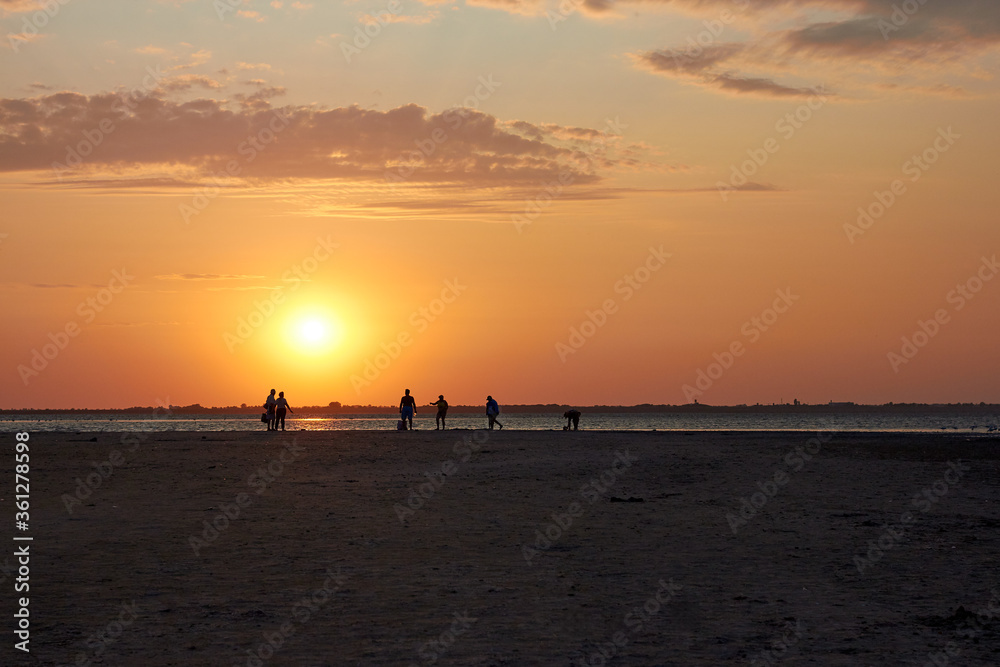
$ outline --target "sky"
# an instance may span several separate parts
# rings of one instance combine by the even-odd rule
[[[453,404],[482,404],[489,393],[502,404],[777,403],[1000,402],[999,189],[996,185],[1000,4],[992,0],[587,0],[350,0],[346,2],[237,0],[0,0],[0,296],[4,305],[0,357],[0,408],[117,408],[163,404],[219,406],[262,403],[270,388],[285,391],[291,405],[392,405],[408,387],[422,405],[442,393]]]

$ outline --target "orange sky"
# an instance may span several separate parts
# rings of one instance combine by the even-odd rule
[[[321,4],[249,1],[220,16],[206,2],[68,2],[46,15],[34,0],[0,0],[5,39],[0,52],[0,285],[4,306],[0,408],[258,403],[272,387],[285,391],[292,404],[395,404],[406,387],[423,403],[443,392],[452,403],[566,403],[575,404],[817,402],[1000,402],[995,332],[1000,328],[998,193],[995,185],[999,8],[971,1],[927,4],[911,15],[893,15],[892,2],[877,0],[811,2],[667,1],[636,3],[402,3],[389,15],[385,1]]]

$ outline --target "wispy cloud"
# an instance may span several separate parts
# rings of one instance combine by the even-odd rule
[[[139,54],[146,55],[164,55],[170,53],[167,49],[151,45],[146,46],[133,49],[134,52]]]
[[[9,14],[31,12],[43,9],[44,5],[44,0],[0,0],[0,8],[4,15]]]
[[[169,92],[176,92],[189,90],[196,87],[208,90],[217,90],[223,88],[224,84],[209,76],[201,74],[185,74],[168,77],[164,77],[160,82],[162,89]]]
[[[126,328],[136,327],[175,326],[182,326],[189,323],[185,323],[177,321],[138,321],[136,322],[95,322],[92,326],[99,327]]]
[[[173,274],[162,274],[154,276],[155,279],[162,280],[204,281],[227,280],[238,280],[261,279],[265,276],[248,274],[223,274],[201,273],[175,273]]]
[[[847,88],[870,92],[890,82],[899,85],[897,90],[918,95],[951,95],[962,86],[955,79],[981,77],[981,60],[1000,48],[1000,3],[986,0],[932,1],[906,4],[895,0],[753,0],[738,12],[739,20],[725,34],[712,34],[708,43],[674,44],[632,55],[634,64],[654,72],[721,92],[781,97],[808,95],[812,88]],[[732,0],[643,0],[647,6],[671,8],[718,21],[724,10],[733,13],[738,7]],[[751,35],[746,41],[731,41],[749,28]],[[589,9],[602,4],[602,0],[589,0],[582,6]],[[790,76],[807,83],[785,83]],[[623,4],[639,0],[619,0]]]
[[[641,65],[655,72],[699,85],[734,94],[753,94],[771,97],[806,97],[818,94],[815,88],[785,85],[768,78],[743,75],[732,71],[726,66],[744,54],[746,48],[740,44],[726,43],[706,47],[695,53],[672,49],[634,54],[633,58]]]

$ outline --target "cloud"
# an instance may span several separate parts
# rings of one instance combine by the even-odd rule
[[[209,280],[236,280],[261,279],[265,277],[260,275],[242,274],[223,274],[201,273],[185,273],[181,274],[176,273],[172,274],[167,274],[155,275],[154,278],[160,280],[206,281]]]
[[[278,86],[261,86],[254,94],[247,95],[240,93],[235,94],[234,97],[245,109],[255,108],[260,109],[266,109],[270,108],[269,100],[286,95],[286,88]]]
[[[273,67],[269,64],[265,63],[249,63],[240,61],[236,63],[237,70],[256,70],[271,71]]]
[[[443,189],[407,192],[419,197],[380,198],[376,201],[363,202],[346,210],[342,202],[330,203],[309,212],[309,215],[345,215],[352,218],[361,216],[383,218],[432,215],[436,218],[463,219],[474,213],[480,220],[485,215],[494,216],[498,221],[509,222],[511,216],[524,215],[527,210],[535,210],[540,191],[537,185],[533,188],[516,187],[503,190],[451,191]],[[556,207],[577,203],[576,211],[587,202],[617,200],[628,198],[711,194],[713,198],[718,196],[718,188],[714,186],[679,188],[608,187],[597,185],[584,185],[571,189],[565,189],[551,199],[551,206]],[[784,188],[773,185],[750,182],[732,190],[750,194],[784,192]]]
[[[398,23],[420,25],[431,23],[440,16],[440,12],[436,11],[431,11],[425,14],[417,15],[392,14],[384,11],[376,15],[365,13],[358,15],[358,21],[363,24],[372,26]]]
[[[146,322],[113,322],[109,323],[97,322],[92,326],[101,327],[112,327],[116,328],[123,327],[135,327],[158,326],[181,326],[186,323],[175,321],[165,321],[161,322],[155,321],[148,321]]]
[[[250,19],[260,23],[265,21],[267,19],[263,15],[256,11],[252,10],[238,10],[237,15],[241,17]]]
[[[279,183],[292,179],[385,181],[389,174],[402,174],[408,182],[464,183],[484,186],[546,181],[565,171],[581,183],[597,179],[596,169],[613,167],[620,162],[606,147],[616,139],[592,145],[560,141],[558,137],[586,137],[590,131],[583,128],[524,124],[525,132],[516,131],[495,117],[473,109],[453,109],[435,114],[414,103],[386,111],[349,107],[288,106],[273,110],[266,98],[284,93],[284,88],[265,88],[254,95],[240,97],[238,110],[221,100],[201,99],[183,102],[166,99],[161,90],[135,98],[131,109],[114,93],[87,95],[67,91],[28,99],[0,98],[0,171],[40,171],[80,180],[119,178],[144,183],[150,177],[184,180],[201,179],[224,173],[235,162],[240,180]],[[75,170],[61,171],[63,166],[80,166]]]
[[[22,45],[42,40],[47,36],[43,33],[38,32],[32,33],[23,32],[21,33],[7,33],[5,42],[1,42],[7,48],[17,53]]]
[[[168,189],[190,189],[199,187],[202,183],[198,180],[188,180],[166,177],[149,177],[141,176],[137,177],[121,176],[113,178],[96,178],[82,173],[80,178],[70,178],[63,175],[55,180],[49,181],[49,183],[67,189],[85,189],[106,191],[111,190],[128,190],[135,194],[137,189],[145,188],[147,193],[153,194]],[[216,183],[215,187],[224,188],[236,188],[235,184]]]
[[[5,14],[33,12],[44,8],[44,4],[43,0],[0,0],[0,9]]]
[[[545,14],[545,4],[540,0],[466,0],[467,4],[473,6],[479,6],[506,11],[513,14],[528,16],[537,16]],[[420,0],[425,4],[431,5],[440,4],[447,0]],[[574,6],[573,0],[566,0],[567,5]]]
[[[39,283],[17,282],[0,283],[0,288],[23,289],[27,288],[36,289],[71,289],[75,290],[80,289],[99,289],[107,286],[99,284],[89,284],[85,283],[81,284],[71,283]]]
[[[152,45],[148,45],[140,48],[133,49],[133,52],[140,54],[147,55],[163,55],[169,53],[168,50],[161,47],[157,47]]]
[[[726,43],[708,46],[696,51],[672,49],[633,54],[633,60],[652,71],[724,92],[736,94],[753,94],[771,97],[809,97],[817,94],[817,89],[780,84],[769,78],[748,76],[736,73],[726,67],[727,63],[744,55],[747,49],[743,44]]]
[[[159,84],[162,89],[169,92],[174,92],[185,91],[197,87],[209,90],[221,89],[225,86],[218,81],[206,75],[196,74],[186,74],[168,77],[164,77]]]
[[[993,64],[976,62],[995,53],[1000,45],[1000,2],[993,0],[753,0],[590,0],[557,4],[541,0],[466,0],[467,4],[476,4],[550,21],[577,12],[586,17],[599,20],[632,7],[681,13],[701,19],[685,40],[630,55],[635,66],[720,93],[784,98],[811,95],[814,89],[839,90],[843,99],[877,91],[886,83],[898,84],[897,92],[915,95],[952,95],[955,89],[963,90],[961,78],[980,82]],[[676,54],[690,60],[687,64],[670,63]]]
[[[86,287],[89,285],[84,285],[60,283],[31,283],[27,286],[43,289],[76,289]]]
[[[169,69],[172,71],[191,69],[207,63],[211,58],[212,52],[205,49],[201,49],[189,55],[189,62],[173,66]]]
[[[734,191],[745,192],[781,192],[786,190],[773,184],[766,183],[768,184],[751,181],[741,185],[728,188]],[[718,191],[718,188],[713,188],[712,191]]]

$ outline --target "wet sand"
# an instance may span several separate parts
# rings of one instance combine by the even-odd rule
[[[14,665],[477,665],[925,665],[934,657],[965,665],[1000,664],[1000,473],[1000,440],[982,437],[855,434],[504,432],[160,433],[139,441],[123,434],[36,434],[31,436],[31,654],[13,650],[13,548],[0,558],[6,638],[0,663]],[[13,518],[12,480],[0,491],[3,516]]]

